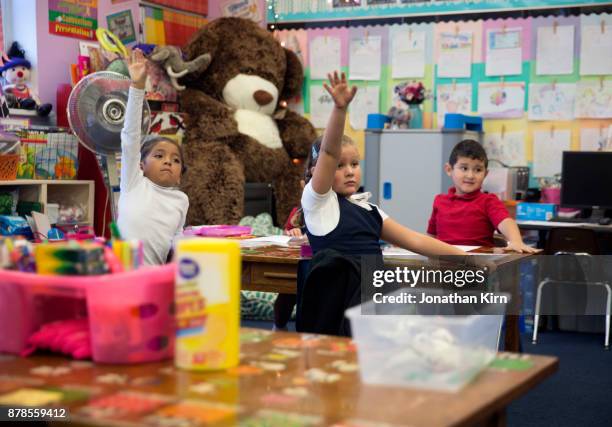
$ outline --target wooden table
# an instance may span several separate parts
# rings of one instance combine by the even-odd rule
[[[517,221],[518,227],[522,230],[534,230],[538,232],[538,247],[544,248],[549,231],[554,228],[572,228],[587,229],[595,232],[600,248],[601,254],[607,254],[612,253],[612,225],[604,225],[589,223],[569,223],[545,221]]]
[[[59,356],[37,356],[25,359],[0,356],[0,401],[13,391],[24,387],[59,391],[55,398],[69,399],[54,403],[69,408],[72,424],[114,426],[154,425],[164,416],[190,416],[205,425],[292,426],[313,425],[319,426],[342,425],[371,425],[375,422],[406,426],[442,426],[505,425],[505,408],[556,371],[559,361],[552,357],[504,354],[498,356],[506,366],[485,369],[473,382],[457,393],[436,392],[415,389],[364,385],[358,377],[355,346],[346,338],[271,332],[253,329],[242,329],[241,364],[237,368],[222,372],[202,373],[175,370],[171,361],[130,366],[99,365],[86,362],[74,362]],[[514,368],[507,364],[512,357]]]
[[[254,249],[243,249],[242,274],[242,289],[292,294],[296,293],[297,272],[300,259],[300,252],[298,247],[288,247],[268,246]],[[506,283],[506,289],[516,289],[520,280],[519,264],[522,260],[533,255],[505,252],[499,248],[483,248],[472,251],[476,253],[499,254],[491,261],[504,273],[499,275]],[[517,315],[506,315],[506,332],[504,340],[506,350],[515,352],[520,351],[520,342],[519,321]],[[400,265],[407,265],[419,267],[426,263],[426,259],[420,256],[415,256],[408,258],[385,258],[385,262]]]

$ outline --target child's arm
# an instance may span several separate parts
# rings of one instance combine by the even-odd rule
[[[334,107],[330,116],[327,127],[325,131],[320,150],[311,182],[313,190],[318,194],[327,194],[331,188],[333,183],[335,173],[341,153],[341,143],[344,130],[346,115],[346,109],[354,97],[357,90],[355,86],[349,88],[344,72],[339,79],[337,71],[332,75],[328,75],[331,87],[324,82],[324,87],[334,100]]]
[[[386,241],[395,245],[411,251],[419,253],[426,256],[447,255],[452,255],[465,256],[467,253],[453,246],[449,245],[434,238],[411,230],[403,226],[392,219],[389,218],[383,222],[381,238]]]
[[[124,124],[121,134],[122,155],[121,162],[121,181],[120,183],[121,191],[128,191],[142,174],[140,167],[140,155],[142,112],[145,94],[144,90],[146,78],[146,61],[143,54],[140,50],[136,49],[132,51],[128,61],[128,68],[132,82],[129,92]]]
[[[519,228],[515,221],[511,218],[506,218],[498,224],[498,230],[501,232],[508,242],[506,249],[521,253],[536,253],[541,251],[539,250],[525,245],[522,239]]]

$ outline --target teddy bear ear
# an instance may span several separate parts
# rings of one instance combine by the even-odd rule
[[[299,59],[295,53],[288,49],[284,48],[286,59],[286,68],[284,82],[284,86],[280,98],[282,100],[287,100],[299,95],[301,95],[303,80],[303,69]]]

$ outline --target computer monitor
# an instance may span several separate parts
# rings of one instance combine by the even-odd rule
[[[587,208],[593,209],[592,220],[603,216],[603,210],[612,208],[612,192],[611,188],[612,178],[612,152],[590,152],[564,151],[562,163],[561,202],[562,207]]]

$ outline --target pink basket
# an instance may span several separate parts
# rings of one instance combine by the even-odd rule
[[[28,337],[44,324],[52,321],[88,317],[91,336],[93,361],[103,363],[135,363],[164,360],[173,356],[175,330],[173,308],[175,272],[174,263],[159,267],[147,267],[134,271],[109,275],[82,277],[48,276],[10,271],[0,269],[0,352],[19,354],[25,348]]]

